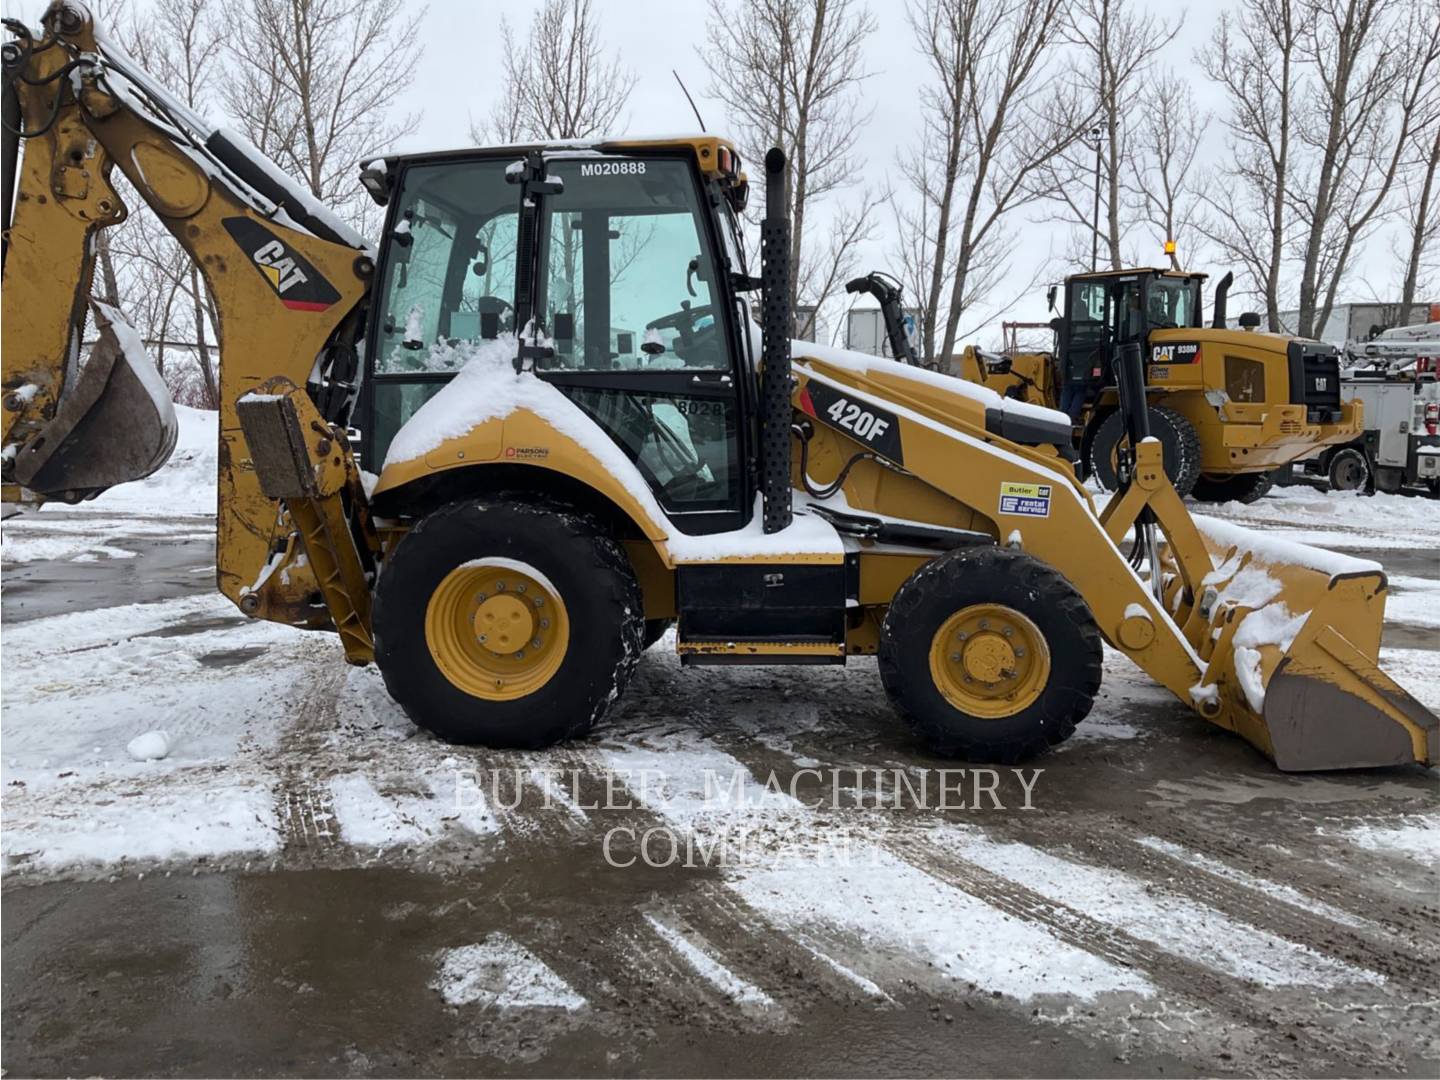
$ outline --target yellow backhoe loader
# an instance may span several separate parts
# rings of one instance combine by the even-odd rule
[[[222,350],[217,584],[246,615],[337,633],[350,663],[377,663],[390,691],[416,723],[449,740],[534,748],[588,730],[620,695],[643,647],[672,622],[683,664],[836,664],[878,653],[880,678],[898,711],[939,754],[1015,762],[1065,740],[1092,707],[1108,641],[1205,718],[1243,736],[1287,770],[1435,761],[1438,720],[1377,668],[1387,578],[1378,566],[1190,517],[1164,473],[1161,446],[1147,431],[1138,350],[1116,356],[1130,445],[1116,494],[1100,508],[1074,475],[1068,417],[888,360],[791,342],[782,151],[769,152],[758,278],[750,275],[737,221],[749,187],[735,148],[716,136],[478,149],[378,158],[363,165],[361,183],[388,212],[374,250],[251,147],[193,114],[102,37],[80,5],[58,2],[34,37],[15,24],[4,52],[8,130],[25,136],[4,264],[5,500],[24,504],[83,499],[159,467],[173,439],[174,425],[135,335],[113,309],[97,308],[101,343],[76,373],[95,236],[126,213],[110,180],[117,168],[201,269],[218,307]]]
[[[960,357],[960,376],[1009,396],[1068,412],[1080,430],[1078,461],[1110,491],[1119,487],[1118,450],[1127,441],[1114,364],[1117,349],[1132,342],[1141,348],[1151,427],[1163,445],[1167,472],[1179,494],[1203,501],[1253,501],[1266,494],[1274,470],[1357,438],[1363,427],[1360,403],[1341,401],[1338,351],[1323,342],[1258,331],[1259,316],[1242,313],[1239,330],[1228,326],[1225,301],[1234,276],[1228,274],[1217,284],[1210,326],[1202,319],[1201,290],[1206,274],[1145,268],[1074,275],[1064,280],[1061,310],[1051,324],[1057,337],[1053,353],[994,354],[969,346]],[[1057,286],[1048,292],[1051,311],[1057,308]]]

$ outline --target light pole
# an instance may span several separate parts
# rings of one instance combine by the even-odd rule
[[[1091,129],[1091,134],[1095,141],[1095,169],[1091,272],[1093,273],[1098,267],[1099,216],[1100,210],[1101,157],[1102,144],[1101,139],[1101,128],[1097,126]]]

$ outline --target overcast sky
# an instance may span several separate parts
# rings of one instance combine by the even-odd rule
[[[503,13],[522,37],[540,0],[430,0],[421,28],[424,57],[413,81],[396,89],[395,113],[420,113],[418,127],[404,144],[443,147],[467,145],[469,118],[488,114],[501,88],[499,20]],[[638,135],[695,131],[695,119],[670,70],[676,69],[694,95],[710,132],[728,133],[728,118],[722,104],[709,96],[710,67],[702,53],[707,8],[703,0],[594,0],[609,45],[638,78],[621,134]],[[923,73],[901,0],[859,0],[868,3],[879,25],[867,41],[865,90],[874,115],[859,134],[855,149],[855,191],[828,195],[830,207],[868,185],[878,187],[893,179],[898,193],[905,189],[893,172],[896,155],[912,144],[919,126],[915,107],[916,77]],[[1045,216],[1046,206],[1021,208],[1010,224],[1016,235],[1010,272],[992,298],[1011,307],[1003,313],[991,307],[972,314],[965,329],[980,328],[971,337],[986,345],[998,344],[1000,318],[1045,321],[1044,284],[1028,290],[1024,287],[1039,274],[1043,282],[1064,273],[1058,259],[1068,243],[1064,226],[1032,220]],[[1138,4],[1172,21],[1183,13],[1185,25],[1161,61],[1191,80],[1201,108],[1223,109],[1223,99],[1195,62],[1195,53],[1209,38],[1221,11],[1236,6],[1236,0],[1214,0],[1185,8],[1162,0],[1137,0]],[[1401,275],[1390,234],[1373,236],[1341,293],[1340,301],[1390,298]],[[893,224],[887,209],[878,221],[877,240],[863,253],[863,269],[893,269],[885,233]],[[1221,276],[1228,267],[1216,264],[1208,251],[1180,251],[1185,267]],[[1225,136],[1219,123],[1210,124],[1206,155],[1223,154]],[[1162,264],[1165,256],[1142,241],[1135,252],[1144,263]],[[826,204],[820,204],[809,226],[823,232]],[[35,22],[38,0],[25,0],[18,7]]]
[[[722,104],[705,93],[712,75],[699,49],[704,44],[706,5],[700,0],[595,0],[609,43],[639,78],[629,108],[628,134],[669,133],[694,130],[694,118],[671,73],[672,66],[687,83],[711,132],[726,133],[728,121]],[[447,145],[463,138],[467,114],[484,115],[502,84],[497,37],[486,30],[502,12],[522,34],[536,0],[474,3],[466,0],[432,0],[425,23],[425,58],[413,85],[403,90],[400,104],[424,112],[416,136],[427,145]],[[883,184],[898,154],[913,142],[918,125],[914,103],[920,66],[902,2],[869,0],[879,26],[867,42],[866,65],[871,77],[864,84],[875,114],[860,135],[855,150],[857,187]],[[1203,107],[1219,107],[1220,97],[1194,62],[1194,51],[1207,41],[1221,9],[1234,6],[1234,0],[1190,6],[1141,0],[1141,4],[1172,20],[1184,9],[1185,26],[1163,60],[1191,79]],[[1063,225],[1028,223],[1018,216],[1012,271],[994,297],[1009,299],[1020,293],[1038,270],[1048,271],[1067,245]],[[1036,287],[1004,317],[1040,321],[1047,318],[1043,287]],[[889,255],[884,241],[871,244],[862,263],[868,268],[886,268]],[[1223,273],[1225,268],[1205,265],[1206,252],[1181,253],[1189,268]],[[999,335],[998,319],[978,334],[988,343]],[[1145,261],[1164,262],[1162,251],[1139,251]],[[1214,151],[1223,150],[1223,137],[1212,124]],[[1039,217],[1044,210],[1033,207],[1019,213]],[[891,227],[890,214],[885,212],[882,231]],[[1369,297],[1358,279],[1353,284]],[[987,323],[988,311],[975,322]],[[1371,250],[1386,246],[1377,240]]]

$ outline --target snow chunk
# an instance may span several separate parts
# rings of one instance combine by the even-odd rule
[[[134,738],[127,745],[126,750],[136,761],[149,761],[162,759],[168,756],[172,745],[170,735],[165,730],[152,730]]]
[[[1262,712],[1265,696],[1261,670],[1261,646],[1274,646],[1283,653],[1288,650],[1309,617],[1309,612],[1294,616],[1282,602],[1268,605],[1245,616],[1237,629],[1233,640],[1235,669],[1242,688],[1252,709],[1257,713]]]
[[[585,1007],[587,1001],[540,959],[507,935],[496,932],[483,942],[447,950],[442,953],[439,976],[430,986],[451,1006],[474,1004],[501,1009],[534,1008],[554,1008],[572,1011]]]

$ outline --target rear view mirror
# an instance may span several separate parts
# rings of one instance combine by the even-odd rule
[[[479,244],[476,252],[475,261],[472,266],[472,272],[479,277],[485,277],[489,272],[489,251],[487,246],[483,243]]]
[[[1047,292],[1047,300],[1048,310],[1053,312],[1056,308],[1057,288],[1055,285],[1051,285]]]

